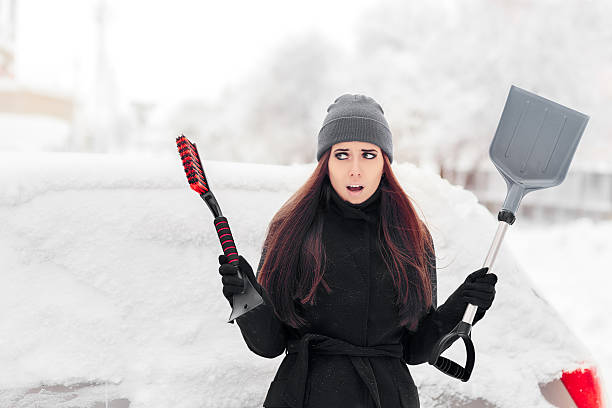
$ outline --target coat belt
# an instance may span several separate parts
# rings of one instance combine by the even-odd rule
[[[304,400],[308,375],[309,353],[329,355],[347,355],[356,371],[367,387],[375,403],[377,408],[382,408],[376,380],[371,364],[363,357],[386,357],[403,358],[403,349],[401,343],[370,346],[358,346],[339,339],[319,334],[308,333],[304,335],[297,341],[290,341],[287,346],[287,354],[298,353],[295,365],[289,377],[284,397],[287,403],[294,408],[302,408]]]

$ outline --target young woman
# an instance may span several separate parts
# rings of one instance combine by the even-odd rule
[[[437,308],[435,252],[431,236],[392,172],[392,136],[381,106],[369,96],[345,94],[336,99],[330,107],[318,136],[317,159],[319,164],[307,182],[283,205],[270,222],[256,276],[247,261],[239,256],[239,267],[264,298],[264,304],[236,319],[246,344],[256,354],[270,359],[286,352],[266,396],[263,407],[347,407],[398,408],[419,407],[418,392],[407,366],[426,362],[435,343],[461,320],[468,302],[478,306],[474,324],[482,318],[494,299],[497,277],[485,268],[472,272],[443,305]],[[224,294],[231,304],[233,294],[241,291],[243,284],[225,256],[219,258]]]

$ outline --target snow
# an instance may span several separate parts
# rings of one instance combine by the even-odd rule
[[[43,115],[27,114],[20,114],[0,112],[0,151],[49,151],[58,150],[64,148],[70,135],[70,123],[61,119]]]
[[[529,270],[536,288],[546,293],[548,301],[553,304],[573,331],[579,336],[593,353],[603,378],[609,380],[612,375],[612,349],[609,345],[612,337],[612,326],[604,314],[612,307],[609,293],[610,287],[610,266],[612,262],[612,221],[597,222],[590,219],[582,218],[560,225],[528,224],[523,226],[518,218],[515,231],[507,233],[508,246],[518,255],[517,262]]]
[[[0,406],[85,407],[109,401],[117,407],[251,407],[260,406],[282,356],[267,360],[248,351],[237,326],[225,323],[231,309],[222,294],[217,257],[221,252],[209,209],[188,187],[178,155],[112,155],[31,152],[27,155],[2,152],[0,156],[0,278]],[[611,326],[603,311],[611,302],[605,294],[610,253],[610,223],[595,225],[584,221],[552,228],[521,230],[511,226],[493,269],[499,277],[495,304],[471,334],[478,352],[472,378],[466,383],[450,378],[429,365],[409,366],[420,391],[421,406],[434,406],[441,401],[481,399],[496,407],[549,407],[538,386],[560,377],[561,371],[596,364],[612,373],[612,354],[603,347]],[[438,297],[440,304],[468,274],[481,266],[498,224],[495,217],[469,192],[411,164],[395,162],[392,169],[426,221],[435,240],[438,268]],[[289,166],[205,161],[204,166],[210,185],[229,221],[240,253],[253,265],[257,265],[268,222],[284,202],[306,181],[316,163]],[[462,347],[452,347],[445,355],[462,362]],[[582,341],[597,352],[593,357]],[[575,291],[567,297],[569,284]]]

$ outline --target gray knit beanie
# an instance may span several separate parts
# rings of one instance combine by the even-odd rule
[[[352,141],[368,142],[379,146],[387,155],[391,164],[393,159],[392,150],[392,136],[382,108],[373,98],[363,95],[344,94],[336,99],[329,107],[321,129],[318,135],[317,161],[319,161],[324,152],[336,143]]]

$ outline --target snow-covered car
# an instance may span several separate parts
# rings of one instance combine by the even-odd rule
[[[267,360],[252,353],[245,345],[237,325],[226,323],[231,309],[222,294],[217,257],[221,251],[209,209],[188,187],[178,157],[124,156],[57,153],[20,155],[0,152],[0,311],[0,407],[259,407],[282,357]],[[476,363],[470,380],[464,383],[445,375],[427,363],[410,367],[423,407],[527,407],[534,408],[565,407],[592,408],[605,406],[595,360],[537,289],[503,244],[492,271],[499,275],[495,303],[471,333],[476,349]],[[471,193],[409,163],[394,163],[393,170],[428,225],[435,242],[438,272],[438,299],[441,304],[470,272],[480,267],[497,227],[497,220]],[[315,164],[287,166],[203,161],[209,182],[232,228],[239,252],[253,265],[258,262],[266,228],[272,216],[311,173]],[[462,363],[465,352],[460,341],[443,354]]]

